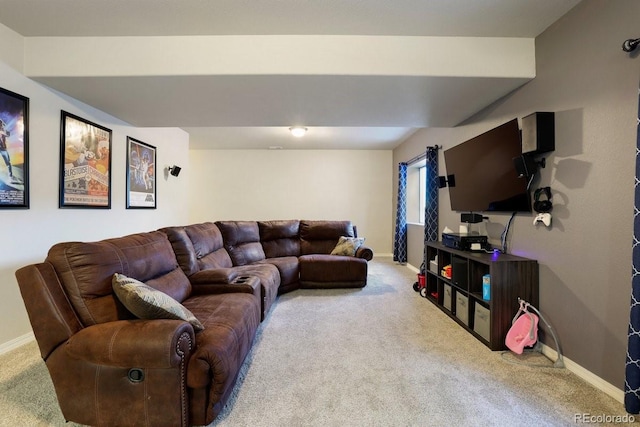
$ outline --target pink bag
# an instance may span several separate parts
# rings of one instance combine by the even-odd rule
[[[512,323],[512,326],[507,333],[505,341],[506,346],[512,351],[517,354],[522,354],[524,347],[533,346],[537,341],[538,324],[539,320],[537,315],[528,311],[527,308],[528,304],[521,300],[519,310]]]

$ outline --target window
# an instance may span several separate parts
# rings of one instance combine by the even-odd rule
[[[426,196],[426,163],[423,159],[422,161],[409,165],[407,171],[407,200],[406,204],[407,214],[407,223],[415,223],[424,224],[425,218]]]

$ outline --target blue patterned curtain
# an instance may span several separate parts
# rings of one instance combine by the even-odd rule
[[[407,167],[407,163],[399,163],[398,186],[397,213],[395,230],[394,247],[393,260],[402,263],[407,263],[407,232],[406,209],[406,201]]]
[[[426,156],[426,194],[424,239],[425,243],[429,241],[438,241],[438,192],[439,188],[438,169],[438,146],[433,147],[427,147]],[[426,271],[427,260],[426,259],[426,246],[425,244],[423,259],[423,263],[421,267],[421,272]]]
[[[637,124],[636,159],[635,196],[634,223],[634,228],[632,260],[632,289],[630,315],[630,320],[628,332],[628,345],[625,372],[625,408],[628,413],[635,414],[640,413],[640,153],[640,91],[639,89],[638,118]]]

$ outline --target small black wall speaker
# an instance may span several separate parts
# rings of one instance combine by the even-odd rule
[[[522,153],[537,154],[549,152],[555,150],[555,118],[553,112],[536,112],[527,116],[522,119]]]
[[[181,169],[181,167],[175,165],[169,168],[169,170],[171,175],[177,177],[179,176]]]
[[[438,178],[438,182],[439,188],[443,188],[447,186],[451,187],[455,187],[455,176],[453,175],[448,175],[447,177],[443,176],[439,176]]]

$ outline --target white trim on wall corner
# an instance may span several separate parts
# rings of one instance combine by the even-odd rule
[[[30,332],[0,345],[0,355],[4,354],[30,342],[36,339],[33,333],[34,332]]]

